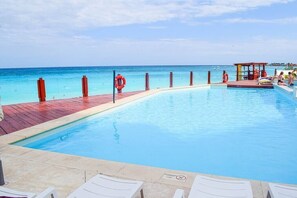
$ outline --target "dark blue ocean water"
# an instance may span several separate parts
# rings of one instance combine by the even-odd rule
[[[207,84],[207,72],[211,70],[211,79],[212,83],[218,82],[222,82],[222,73],[224,69],[228,72],[230,80],[235,80],[235,67],[231,65],[227,66],[203,66],[201,65],[197,66],[115,66],[117,67],[108,66],[88,67],[90,66],[80,67],[63,67],[41,68],[14,68],[0,69],[0,95],[2,100],[2,104],[9,104],[38,101],[37,84],[37,80],[41,77],[45,80],[46,88],[47,100],[77,97],[82,96],[81,79],[84,74],[88,77],[89,89],[89,95],[109,94],[112,93],[113,74],[113,70],[125,76],[127,84],[123,91],[125,92],[129,91],[144,90],[145,86],[145,73],[149,73],[150,77],[150,89],[169,87],[169,72],[174,72],[174,86],[184,86],[189,85],[189,74],[192,70],[194,74],[194,84]],[[272,75],[275,69],[267,67],[268,75]]]

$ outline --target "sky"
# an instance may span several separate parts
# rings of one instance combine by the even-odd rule
[[[146,65],[227,65],[239,62],[271,62],[297,63],[297,0],[43,0],[0,0],[0,67],[4,68],[23,67],[76,66],[95,66]]]

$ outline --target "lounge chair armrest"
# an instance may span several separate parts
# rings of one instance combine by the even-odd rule
[[[13,197],[17,197],[15,196],[22,197],[26,197],[31,198],[35,197],[36,194],[35,193],[27,192],[19,191],[5,187],[0,186],[0,196]]]
[[[47,188],[47,189],[37,195],[35,198],[57,198],[57,193],[55,189],[56,188],[50,187]]]
[[[181,189],[177,189],[173,197],[174,198],[185,198],[184,192],[185,191]]]

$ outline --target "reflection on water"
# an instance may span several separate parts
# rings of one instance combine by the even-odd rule
[[[114,139],[117,144],[121,143],[119,142],[120,136],[118,132],[117,126],[116,125],[116,121],[114,121],[113,124],[114,132],[113,137],[114,135]]]

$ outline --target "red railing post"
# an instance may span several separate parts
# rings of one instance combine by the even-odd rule
[[[46,101],[46,96],[45,81],[41,78],[40,77],[37,81],[38,93],[39,101],[41,102]]]
[[[239,65],[237,65],[237,70],[236,77],[236,81],[239,81]]]
[[[170,72],[170,87],[173,87],[173,72]]]
[[[212,72],[208,71],[208,84],[211,84],[211,73]]]
[[[83,97],[88,97],[88,80],[86,76],[84,75],[82,78],[82,91]]]
[[[190,86],[193,86],[193,72],[191,70],[190,75]]]
[[[150,90],[149,83],[149,75],[147,72],[145,75],[145,88],[146,92],[148,90]]]
[[[223,70],[222,78],[222,82],[225,83],[226,83],[224,78],[226,73],[226,72],[227,71]]]

